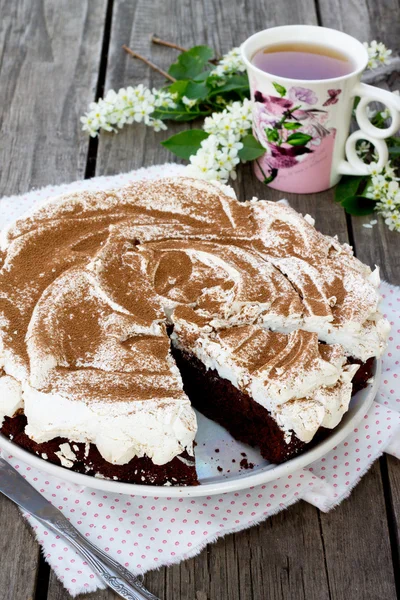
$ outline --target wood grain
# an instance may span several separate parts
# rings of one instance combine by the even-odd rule
[[[0,497],[0,522],[1,526],[0,537],[0,600],[30,600],[34,595],[36,584],[39,561],[39,547],[28,526],[22,519],[19,509],[10,501],[4,497]]]
[[[0,0],[0,119],[1,133],[0,156],[0,195],[23,193],[33,187],[83,178],[89,141],[80,131],[79,116],[93,97],[97,82],[101,51],[101,33],[105,18],[106,0],[99,0],[89,5],[88,1],[70,2],[66,0],[20,0],[13,2]],[[27,600],[34,598],[39,560],[39,548],[15,506],[0,496],[0,600]]]
[[[72,598],[66,590],[61,582],[57,578],[53,571],[51,571],[50,575],[48,592],[47,596],[47,600],[66,600]],[[95,592],[88,594],[83,594],[75,597],[75,600],[115,600],[119,597],[109,589],[104,590],[99,590]]]
[[[33,187],[72,181],[84,175],[88,148],[88,137],[81,132],[79,117],[93,98],[97,82],[106,5],[106,0],[71,2],[67,0],[19,0],[15,2],[1,1],[0,54],[2,58],[0,65],[1,142],[0,149],[0,195],[23,193]]]
[[[400,52],[399,21],[398,15],[399,9],[398,0],[382,0],[378,2],[374,0],[318,0],[319,10],[322,25],[346,32],[363,42],[369,42],[375,39],[383,42],[397,54]]]

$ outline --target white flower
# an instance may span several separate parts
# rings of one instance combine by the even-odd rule
[[[375,207],[376,212],[382,216],[390,230],[400,232],[400,187],[394,168],[388,163],[384,168],[379,171],[375,163],[371,163],[370,168],[372,172],[371,181],[366,191],[364,192],[366,196],[371,198],[377,201]],[[371,221],[370,223],[363,226],[370,229],[377,221]]]
[[[390,163],[387,163],[385,166],[385,173],[387,177],[397,180],[395,171],[393,167],[392,167]]]
[[[370,107],[368,106],[366,106],[365,110],[367,117],[370,121],[376,116],[377,112],[376,110],[368,108]]]
[[[237,151],[243,148],[243,144],[239,141],[239,136],[232,134],[230,134],[226,137],[221,137],[220,142],[221,146],[225,147],[229,149],[236,149]]]
[[[373,69],[379,66],[379,64],[388,64],[390,55],[392,54],[392,51],[386,48],[386,47],[383,43],[379,43],[374,39],[369,45],[366,41],[364,44],[368,54],[368,64],[366,68]]]
[[[393,180],[388,182],[387,191],[388,197],[389,195],[392,199],[393,198],[396,196],[397,196],[399,189],[399,185],[398,181]]]
[[[156,132],[167,128],[165,124],[161,119],[150,116],[156,111],[163,112],[176,108],[175,95],[163,90],[151,90],[142,84],[137,85],[139,86],[122,88],[116,92],[112,90],[108,91],[104,98],[90,104],[88,112],[81,118],[82,129],[88,132],[92,137],[96,137],[100,131],[114,131],[134,122],[143,123],[154,128]]]
[[[382,64],[388,64],[388,60],[390,55],[392,54],[392,50],[386,48],[384,44],[382,43],[381,43],[377,45],[378,51],[378,61]]]
[[[400,214],[398,213],[392,213],[385,218],[385,222],[388,226],[389,230],[394,231],[400,232]]]
[[[203,128],[210,135],[201,143],[201,147],[196,154],[190,157],[190,165],[186,168],[189,175],[208,180],[216,180],[226,184],[229,178],[236,179],[235,167],[240,163],[239,152],[243,146],[241,139],[251,131],[252,102],[246,98],[243,102],[233,102],[223,110],[205,118]]]
[[[159,119],[152,119],[149,124],[150,126],[154,128],[154,131],[158,132],[162,130],[167,130],[167,127],[163,121]]]
[[[98,128],[97,123],[89,114],[86,115],[81,117],[80,120],[83,125],[82,128],[83,131],[87,131],[91,137],[96,137],[98,132]]]
[[[371,162],[368,166],[369,173],[373,176],[377,176],[378,175],[382,172],[382,168],[378,168],[378,166],[376,162]]]
[[[153,88],[152,92],[155,99],[154,104],[156,107],[169,108],[176,108],[176,104],[173,97],[176,94],[171,94],[168,92],[162,90],[158,90]]]
[[[153,112],[155,111],[154,106],[150,105],[147,101],[145,101],[140,105],[139,105],[137,110],[134,115],[134,119],[136,122],[140,122],[144,121],[147,125],[147,121],[149,123],[147,120],[148,116]]]
[[[357,153],[361,158],[365,157],[369,152],[371,147],[369,143],[370,142],[362,141],[358,144]]]
[[[191,99],[185,96],[183,96],[182,99],[183,104],[184,104],[190,108],[192,108],[197,102],[197,100],[195,99]]]
[[[211,75],[213,75],[223,80],[224,76],[239,72],[244,72],[246,69],[245,65],[242,60],[241,55],[240,48],[234,48],[222,57],[218,64],[216,68],[211,71]]]

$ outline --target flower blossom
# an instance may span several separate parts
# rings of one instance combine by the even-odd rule
[[[378,43],[375,39],[369,44],[366,42],[364,42],[364,47],[366,48],[368,55],[368,63],[367,68],[371,69],[375,69],[380,65],[388,64],[390,55],[392,54],[392,51],[388,49],[383,43]]]
[[[222,57],[215,69],[211,70],[211,74],[219,78],[224,78],[224,76],[230,75],[237,72],[244,72],[246,69],[245,65],[241,57],[241,52],[239,47],[236,47]]]
[[[101,130],[115,132],[126,124],[130,124],[134,122],[143,123],[154,128],[155,131],[167,129],[166,124],[160,119],[151,116],[157,110],[172,108],[176,107],[174,95],[165,91],[155,89],[151,90],[142,84],[135,87],[122,88],[117,92],[110,90],[104,98],[90,104],[88,112],[81,117],[82,129],[88,132],[92,137],[96,137]]]
[[[371,174],[371,179],[364,193],[368,197],[376,201],[375,211],[384,218],[386,224],[390,230],[400,232],[400,188],[398,180],[392,167],[389,162],[383,169],[379,169],[376,163],[369,164],[369,170]]]
[[[243,146],[241,139],[250,132],[252,125],[252,102],[246,98],[243,102],[234,102],[221,112],[216,112],[205,119],[203,128],[210,135],[202,143],[196,154],[190,157],[190,165],[186,166],[186,171],[189,176],[209,180],[215,180],[225,184],[231,178],[236,179],[236,167],[240,162],[239,152]]]

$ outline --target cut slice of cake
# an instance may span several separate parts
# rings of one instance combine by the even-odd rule
[[[254,325],[233,327],[210,333],[206,325],[202,325],[194,311],[178,307],[173,315],[174,327],[172,338],[174,349],[173,353],[183,377],[184,388],[194,405],[208,417],[220,423],[236,438],[253,446],[259,446],[262,456],[270,461],[279,463],[292,457],[311,441],[320,428],[334,428],[347,410],[352,394],[352,379],[359,366],[355,364],[349,364],[340,345],[326,345],[318,342],[317,334],[299,330],[287,334],[272,332]]]

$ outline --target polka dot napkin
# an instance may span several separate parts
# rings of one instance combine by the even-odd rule
[[[29,482],[66,515],[75,526],[95,544],[135,573],[142,573],[148,570],[178,562],[197,554],[207,544],[226,534],[254,525],[302,498],[326,512],[345,499],[374,461],[385,451],[400,458],[400,288],[382,283],[382,309],[393,326],[388,352],[383,361],[382,381],[376,400],[357,428],[338,446],[308,468],[270,483],[239,492],[210,497],[188,498],[163,498],[139,496],[114,495],[72,485],[47,475],[22,463],[9,455],[5,457]],[[55,187],[49,187],[23,195],[0,200],[0,228],[50,196],[74,190],[116,187],[141,178],[151,178],[182,173],[182,165],[162,165],[112,177],[102,177]],[[30,523],[49,563],[71,594],[93,591],[104,586],[85,563],[67,544],[28,515],[24,515]]]

